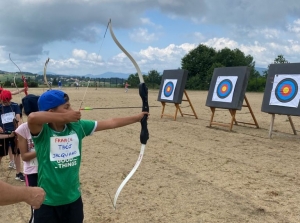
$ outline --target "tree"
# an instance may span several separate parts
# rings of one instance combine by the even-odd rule
[[[58,82],[56,76],[53,80],[52,85],[54,86],[58,85]]]
[[[200,44],[198,47],[191,51],[183,57],[181,62],[182,68],[189,71],[188,78],[186,86],[187,89],[191,89],[208,90],[210,84],[211,78],[213,74],[214,68],[221,67],[243,66],[247,66],[251,68],[250,78],[256,78],[258,74],[256,73],[254,68],[255,64],[251,55],[245,55],[241,50],[237,49],[232,50],[228,48],[225,48],[218,51],[210,47]]]
[[[134,73],[136,74],[130,74],[127,81],[130,86],[134,87],[138,87],[139,83],[140,83],[138,73]]]
[[[159,72],[155,70],[152,70],[148,72],[148,76],[146,76],[145,81],[145,82],[147,85],[148,86],[152,86],[152,88],[158,88],[161,82],[161,79],[162,77]]]
[[[289,63],[284,57],[281,53],[280,55],[276,56],[278,57],[274,59],[274,63],[276,64]]]
[[[280,55],[279,55],[275,58],[273,63],[276,64],[289,63],[284,57],[281,53]],[[267,70],[263,72],[264,74],[262,75],[266,78],[267,78],[268,72],[270,65],[268,65],[268,69]]]
[[[201,44],[198,47],[192,50],[182,58],[181,62],[182,68],[189,71],[186,87],[188,89],[205,89],[206,75],[206,73],[212,65],[214,63],[212,57],[213,59],[216,54],[216,50],[212,48]]]

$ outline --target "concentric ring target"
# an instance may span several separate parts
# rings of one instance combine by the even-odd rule
[[[232,91],[233,85],[231,81],[232,80],[227,79],[223,79],[225,80],[222,80],[219,84],[217,88],[217,95],[218,97],[223,99],[224,98],[228,97],[229,95]]]
[[[165,97],[167,97],[171,96],[174,90],[174,86],[173,82],[169,81],[170,82],[167,82],[163,90]]]
[[[278,101],[285,103],[292,101],[294,99],[298,92],[298,86],[297,82],[293,79],[289,78],[284,78],[286,79],[281,80],[276,87],[275,91],[275,95]]]

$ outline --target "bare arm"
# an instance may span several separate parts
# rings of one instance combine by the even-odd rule
[[[25,88],[21,89],[14,91],[11,92],[12,95],[15,95],[25,91]]]
[[[11,134],[0,134],[0,139],[11,138],[15,136],[14,132],[9,133]]]
[[[69,111],[62,113],[52,112],[48,111],[44,112],[32,112],[28,117],[27,121],[29,129],[32,134],[37,134],[41,131],[44,124],[47,123],[61,123],[65,124],[78,121],[81,117],[81,113],[78,111],[69,110]]]
[[[21,114],[16,114],[15,117],[18,122],[18,126],[22,124],[23,123],[21,118],[20,115]]]
[[[39,187],[14,186],[6,183],[2,181],[0,181],[0,192],[1,190],[0,197],[0,206],[7,205],[21,202],[25,202],[32,206],[35,209],[39,208],[44,200],[45,196],[45,193],[43,189]]]
[[[96,122],[98,123],[96,128],[95,131],[99,131],[109,129],[121,127],[138,122],[142,119],[145,114],[149,114],[146,112],[142,112],[136,115],[127,117],[119,118],[114,118],[106,120]]]
[[[28,151],[28,144],[27,139],[26,139],[20,135],[18,133],[18,144],[21,155],[22,160],[25,161],[29,161],[35,158],[36,156],[36,152],[34,151]]]

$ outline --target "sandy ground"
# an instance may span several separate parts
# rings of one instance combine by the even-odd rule
[[[286,116],[276,115],[273,138],[268,137],[271,115],[260,112],[263,93],[246,93],[260,127],[259,130],[252,126],[235,125],[230,133],[226,127],[208,127],[211,114],[210,109],[205,106],[207,92],[187,91],[199,118],[187,116],[179,117],[175,121],[167,117],[161,118],[161,103],[157,101],[158,90],[149,90],[149,104],[156,107],[150,109],[151,116],[148,124],[150,136],[140,167],[121,192],[117,204],[117,210],[113,209],[111,199],[124,178],[134,166],[140,150],[139,136],[140,130],[140,123],[117,129],[99,132],[85,139],[83,145],[83,157],[81,171],[82,195],[84,203],[85,223],[116,222],[136,222],[140,223],[159,222],[235,223],[249,222],[253,223],[300,222],[300,188],[299,169],[300,155],[298,145],[300,138],[292,134],[292,130]],[[141,102],[137,89],[130,89],[128,93],[124,93],[123,89],[99,89],[89,88],[82,107],[140,106]],[[0,207],[0,222],[23,223],[28,221],[30,207],[24,203]],[[81,111],[85,119],[106,119],[110,117],[125,116],[137,113],[141,109],[117,109],[113,110],[103,110]],[[7,157],[2,164],[0,176],[2,180],[14,185],[24,185],[14,179],[14,171],[9,173]],[[72,88],[65,91],[69,94],[74,110],[79,108],[85,89],[76,90]],[[248,108],[244,108],[236,114],[237,121],[252,121]],[[230,118],[228,110],[218,109],[214,120],[228,122]],[[169,103],[164,114],[175,114],[175,106]],[[191,108],[187,107],[187,102],[182,102],[183,113],[191,113]],[[300,119],[293,116],[295,127],[299,129]],[[30,89],[30,93],[41,94],[43,89]],[[15,96],[14,101],[20,102],[19,96]]]

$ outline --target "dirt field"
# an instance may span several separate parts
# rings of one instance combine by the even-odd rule
[[[85,139],[83,145],[83,157],[81,169],[82,196],[84,201],[85,223],[115,222],[120,223],[181,222],[212,223],[240,223],[249,222],[253,223],[300,222],[300,175],[299,171],[300,153],[298,146],[300,138],[292,134],[292,130],[286,116],[276,115],[273,138],[268,137],[271,115],[260,112],[263,93],[246,93],[261,129],[250,126],[234,126],[231,133],[224,127],[208,127],[211,113],[209,108],[205,106],[207,92],[187,91],[199,118],[187,116],[178,117],[176,122],[167,117],[161,118],[161,103],[157,101],[158,91],[149,90],[149,106],[159,106],[150,109],[150,118],[148,124],[150,135],[140,167],[124,188],[119,197],[116,210],[114,210],[109,195],[113,198],[117,189],[136,162],[140,149],[139,137],[140,127],[139,123],[117,129],[99,132]],[[140,106],[141,102],[137,89],[131,89],[125,94],[123,89],[99,89],[89,88],[82,106],[99,107]],[[17,223],[27,223],[31,207],[24,203],[0,207],[0,222]],[[141,109],[100,110],[82,111],[83,118],[100,120],[112,117],[125,116],[137,113]],[[9,173],[7,157],[2,164],[0,176],[2,180],[15,185],[24,185],[14,179],[15,171]],[[74,110],[79,108],[85,89],[76,90],[72,88],[64,90],[69,94]],[[218,110],[215,117],[216,121],[230,122],[229,110]],[[250,114],[246,107],[236,114],[237,121],[252,121]],[[175,105],[169,104],[165,113],[174,114]],[[183,112],[191,114],[191,109],[183,102]],[[42,94],[42,89],[30,89],[29,93]],[[295,127],[299,129],[300,119],[293,116]],[[20,102],[19,96],[15,96],[13,101]]]

